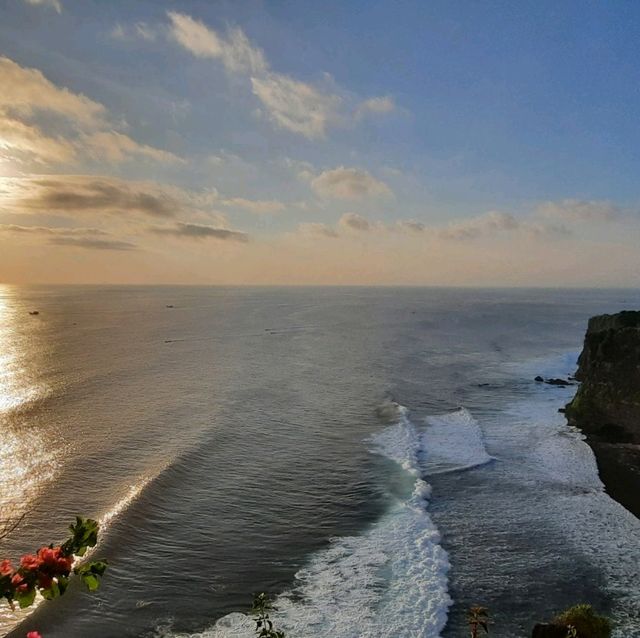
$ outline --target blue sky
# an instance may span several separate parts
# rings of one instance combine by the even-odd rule
[[[0,104],[0,180],[0,247],[5,244],[0,279],[11,281],[75,281],[124,281],[205,283],[411,283],[481,285],[633,285],[640,271],[635,249],[639,237],[637,208],[640,4],[629,2],[272,2],[5,0],[0,10],[0,79],[6,96]],[[593,261],[606,251],[616,255],[598,270]],[[33,257],[56,268],[32,266]],[[139,205],[145,196],[155,205]]]

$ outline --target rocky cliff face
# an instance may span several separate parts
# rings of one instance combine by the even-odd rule
[[[609,494],[640,518],[640,311],[625,311],[614,315],[601,315],[590,319],[576,375],[581,384],[572,402],[566,407],[566,415],[569,423],[578,427],[586,434],[588,442],[596,454],[601,478]]]
[[[582,383],[574,399],[567,407],[567,416],[570,422],[579,427],[593,439],[613,443],[640,443],[640,312],[626,311],[613,315],[601,315],[590,319],[582,352],[578,361],[578,370],[575,376]]]

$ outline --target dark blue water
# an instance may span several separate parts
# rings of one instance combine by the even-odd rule
[[[239,617],[218,618],[247,609],[256,590],[280,594],[281,624],[294,636],[463,636],[464,610],[473,603],[488,604],[495,616],[494,636],[521,636],[561,607],[585,600],[616,616],[625,636],[640,635],[638,571],[640,552],[637,521],[603,493],[589,449],[556,412],[572,391],[539,386],[531,380],[537,372],[570,373],[590,315],[640,307],[639,291],[533,291],[364,288],[288,288],[89,287],[5,288],[0,291],[0,389],[2,505],[9,515],[28,514],[20,528],[1,544],[2,554],[11,556],[65,536],[65,526],[77,512],[105,521],[98,554],[112,564],[98,593],[91,596],[75,588],[61,600],[41,605],[16,635],[36,626],[45,637],[244,636]],[[431,498],[416,501],[411,495],[419,478],[432,486]],[[5,632],[16,618],[5,613]]]

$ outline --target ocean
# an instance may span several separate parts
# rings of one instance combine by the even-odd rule
[[[18,529],[0,542],[0,556],[13,556],[63,538],[76,513],[100,519],[103,531],[94,555],[110,562],[101,590],[91,595],[73,586],[62,599],[41,604],[28,616],[0,608],[0,634],[23,638],[27,629],[38,628],[45,638],[243,638],[253,633],[246,616],[254,592],[269,591],[278,608],[273,620],[291,638],[455,638],[466,635],[465,612],[474,603],[490,608],[492,637],[528,637],[534,624],[575,603],[589,602],[616,620],[616,637],[640,637],[640,521],[605,494],[591,450],[558,412],[576,390],[535,383],[534,377],[572,374],[590,315],[640,307],[640,291],[395,288],[43,287],[4,286],[0,288],[0,501],[3,519],[26,515]]]

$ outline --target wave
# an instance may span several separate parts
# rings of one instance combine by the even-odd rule
[[[390,402],[384,408],[391,424],[371,439],[372,451],[397,463],[410,479],[410,487],[369,530],[361,535],[334,539],[328,548],[313,555],[306,566],[297,573],[293,588],[277,598],[273,620],[290,638],[307,638],[313,635],[332,636],[338,638],[438,638],[447,621],[448,608],[453,603],[448,593],[449,558],[440,544],[440,534],[425,510],[431,487],[421,478],[420,458],[424,441],[420,433],[409,419],[406,408]],[[248,638],[254,635],[254,624],[246,615],[235,613],[220,619],[212,628],[191,636],[203,638]]]
[[[424,441],[420,457],[421,465],[427,475],[432,475],[464,470],[487,464],[496,459],[487,452],[481,427],[468,410],[464,408],[447,413],[438,415],[428,416],[425,420],[427,428],[422,435]]]

